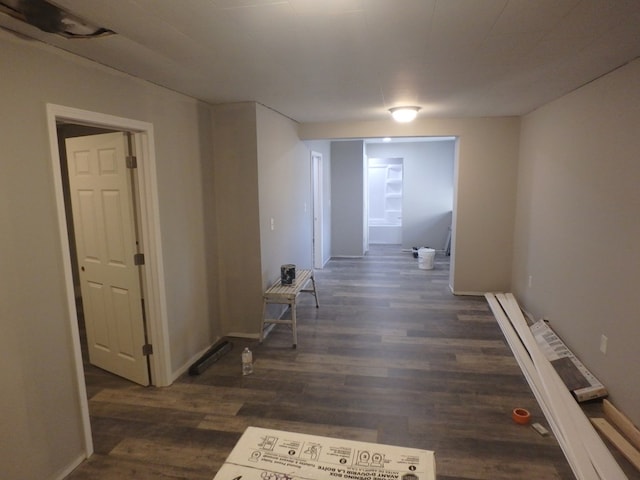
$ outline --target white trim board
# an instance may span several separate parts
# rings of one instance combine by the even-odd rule
[[[579,480],[625,480],[626,476],[594,429],[578,404],[573,398],[552,366],[538,347],[514,296],[510,294],[497,294],[487,293],[485,296],[500,326],[556,437],[574,473]]]
[[[565,414],[578,433],[583,444],[597,472],[603,479],[612,480],[619,478],[627,478],[594,428],[550,362],[539,348],[516,300],[513,294],[508,293],[503,295],[499,294],[498,298],[501,303],[507,304],[510,312],[509,316],[530,353],[535,367],[541,374],[543,385],[546,389],[553,402],[553,409],[557,409],[558,415],[563,416],[561,425],[565,425]]]
[[[455,291],[451,284],[449,284],[449,287],[452,294],[456,296],[485,296],[485,292],[467,291]]]
[[[552,413],[548,402],[543,393],[539,377],[531,360],[525,348],[498,301],[496,297],[488,292],[485,296],[504,335],[513,353],[515,358],[532,390],[552,430],[574,473],[578,467],[575,464],[575,459],[574,448],[566,442],[562,431],[556,421],[555,417]]]
[[[81,464],[85,461],[85,455],[80,455],[61,470],[55,474],[51,477],[56,480],[64,480]]]
[[[231,332],[225,335],[225,337],[235,338],[252,339],[259,339],[260,336],[259,333],[253,333],[235,332]]]
[[[212,344],[202,349],[198,352],[190,357],[185,363],[172,373],[171,382],[175,382],[178,378],[188,371],[191,366],[195,363],[220,340],[219,336]]]

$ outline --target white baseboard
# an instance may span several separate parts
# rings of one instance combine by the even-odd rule
[[[87,458],[85,454],[80,455],[52,477],[56,480],[63,480],[75,470],[78,466],[84,462]]]
[[[230,337],[242,338],[251,339],[259,339],[259,333],[246,333],[230,332],[225,336]]]
[[[266,326],[263,333],[263,338],[267,338],[268,336],[275,327],[277,325],[272,323]]]
[[[176,370],[177,371],[172,372],[171,379],[171,383],[175,382],[180,376],[187,372],[189,368],[209,350],[215,343],[219,341],[221,337],[219,337],[210,345],[192,356],[189,360]]]
[[[484,296],[486,292],[465,291],[458,291],[454,290],[452,286],[450,284],[449,287],[453,295],[460,296]]]

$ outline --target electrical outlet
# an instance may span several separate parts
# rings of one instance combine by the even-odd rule
[[[528,280],[528,287],[530,288],[532,287],[533,277],[532,275],[529,275]]]
[[[275,223],[274,218],[271,218],[270,221],[270,227],[272,231],[275,230]]]
[[[608,337],[603,334],[602,336],[601,334],[600,345],[600,349],[601,353],[606,355],[607,351],[607,349]]]

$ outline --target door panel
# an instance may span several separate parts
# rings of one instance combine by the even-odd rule
[[[324,264],[323,243],[323,214],[322,210],[323,196],[323,182],[322,178],[323,170],[323,159],[322,154],[316,152],[312,152],[312,168],[313,208],[313,266],[317,269],[322,269]]]
[[[137,251],[132,195],[131,175],[126,166],[127,140],[123,132],[66,139],[68,168],[78,262],[90,361],[94,365],[143,385],[149,385],[147,360],[142,351],[145,340],[139,267],[134,265],[134,255]]]

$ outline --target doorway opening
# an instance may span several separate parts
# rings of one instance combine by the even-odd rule
[[[457,155],[457,137],[439,137],[373,138],[364,140],[369,182],[364,216],[368,221],[368,229],[364,232],[370,245],[394,245],[406,252],[412,252],[415,248],[428,247],[447,255],[451,252],[450,239],[454,220],[455,176],[455,167]]]
[[[144,295],[141,271],[144,267],[139,218],[136,155],[131,133],[61,122],[57,127],[72,269],[84,366],[89,364],[143,386],[149,386],[151,377],[148,350],[148,330],[145,324]]]
[[[75,129],[95,132],[129,132],[136,147],[138,170],[138,192],[135,200],[140,222],[141,248],[145,255],[145,265],[142,276],[145,294],[145,306],[147,311],[149,339],[153,346],[153,352],[149,357],[149,369],[152,385],[165,386],[171,383],[166,301],[163,265],[161,251],[158,209],[158,201],[153,132],[153,124],[57,105],[47,104],[47,118],[59,230],[64,266],[64,287],[66,292],[74,362],[76,372],[80,413],[83,421],[86,458],[93,454],[93,446],[86,388],[76,300],[77,283],[74,279],[73,247],[70,242],[69,224],[73,224],[68,217],[65,205],[64,183],[69,180],[62,167],[59,143],[65,141],[59,137],[59,125],[73,125]]]
[[[313,219],[312,248],[313,268],[318,269],[322,269],[324,265],[323,221],[324,223],[323,206],[323,157],[321,153],[312,151],[311,154],[312,167],[311,165],[312,179],[312,199],[313,203],[312,210]]]
[[[368,196],[368,244],[391,244],[398,245],[402,244],[402,208],[403,186],[403,158],[368,158],[367,186]]]

